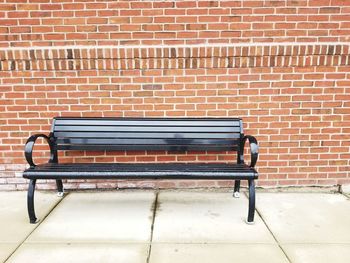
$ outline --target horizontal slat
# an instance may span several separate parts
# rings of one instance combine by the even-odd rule
[[[164,171],[172,171],[176,170],[187,171],[202,171],[206,172],[211,170],[215,171],[230,172],[236,172],[243,171],[252,170],[252,168],[245,165],[225,164],[217,164],[213,163],[202,165],[204,164],[188,163],[125,163],[67,163],[61,164],[48,165],[46,164],[35,167],[35,170],[48,171],[101,171]]]
[[[220,172],[213,174],[214,173],[194,172],[180,172],[176,173],[162,172],[157,173],[151,172],[110,172],[112,173],[104,172],[69,172],[65,173],[59,172],[54,172],[50,173],[44,172],[32,172],[28,171],[23,173],[23,178],[50,179],[134,179],[162,179],[169,180],[173,179],[190,180],[228,180],[232,179],[233,180],[238,179],[242,180],[249,179],[254,179],[258,178],[258,174],[252,172],[248,172],[224,173]]]
[[[137,119],[133,120],[127,119],[108,119],[104,118],[98,119],[90,119],[82,118],[80,119],[56,119],[55,125],[74,125],[89,126],[93,125],[114,126],[192,126],[201,126],[199,127],[208,126],[218,127],[221,126],[227,127],[232,126],[240,126],[240,119],[225,119],[227,120],[211,118],[213,119],[184,119],[180,120],[174,119]]]
[[[206,139],[236,139],[240,138],[240,133],[172,133],[142,132],[127,132],[129,133],[121,132],[55,132],[53,136],[60,138],[64,137],[75,138],[176,138],[197,139],[201,138]]]
[[[140,127],[136,126],[57,126],[57,124],[54,128],[54,132],[62,131],[95,132],[106,132],[110,131],[121,132],[191,132],[202,133],[211,132],[215,133],[224,132],[240,132],[240,127],[189,127],[167,126],[163,126],[155,127],[149,126],[145,127],[145,126]]]
[[[213,145],[215,146],[209,145],[187,145],[183,146],[171,145],[57,145],[56,148],[58,150],[92,150],[101,151],[105,150],[108,151],[131,150],[152,150],[173,151],[180,152],[197,150],[200,151],[236,151],[238,147],[234,146],[219,146]]]
[[[176,163],[165,163],[161,164],[155,163],[100,163],[92,164],[88,163],[76,164],[46,164],[27,169],[24,173],[24,177],[29,178],[49,178],[53,179],[58,178],[91,178],[102,179],[121,178],[125,179],[128,178],[132,179],[141,178],[170,179],[216,179],[245,178],[257,178],[258,175],[255,169],[243,164],[229,164],[221,163],[211,164],[196,163],[198,164]]]
[[[98,145],[113,145],[117,144],[122,145],[180,145],[230,145],[237,144],[237,140],[228,139],[224,140],[220,139],[178,139],[174,138],[166,139],[111,139],[104,139],[98,138],[100,139],[90,138],[66,138],[62,139],[59,139],[55,142],[58,144],[76,144],[91,145],[89,144]]]

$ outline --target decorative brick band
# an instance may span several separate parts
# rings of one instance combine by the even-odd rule
[[[243,45],[199,46],[162,46],[118,47],[111,46],[91,47],[65,47],[37,49],[26,48],[22,49],[18,48],[0,50],[0,70],[4,71],[45,70],[87,70],[96,69],[101,70],[166,69],[225,68],[264,67],[317,66],[338,66],[349,65],[350,45],[342,43],[320,44],[311,44]]]
[[[349,65],[349,56],[341,56],[337,55],[331,56],[321,56],[317,55],[312,57],[308,56],[293,56],[285,57],[281,56],[261,57],[232,57],[222,58],[218,57],[210,58],[163,58],[141,59],[137,58],[133,59],[69,59],[47,60],[23,60],[1,61],[0,65],[0,69],[4,71],[20,71],[29,70],[33,71],[54,70],[131,70],[138,69],[142,70],[151,69],[186,69],[209,68],[235,68],[258,67],[272,67],[276,66],[281,67],[323,66],[342,66]]]

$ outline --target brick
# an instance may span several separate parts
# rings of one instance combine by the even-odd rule
[[[29,17],[29,12],[25,11],[19,11],[15,12],[8,12],[7,15],[8,18],[22,18]]]
[[[64,20],[64,24],[68,25],[72,25],[85,24],[85,20],[86,22],[85,18],[67,18],[65,19]]]

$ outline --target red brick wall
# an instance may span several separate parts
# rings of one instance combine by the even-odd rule
[[[246,133],[258,137],[261,150],[257,166],[260,173],[259,186],[322,185],[350,184],[350,148],[350,29],[350,1],[340,0],[278,1],[143,1],[41,0],[6,0],[0,3],[0,190],[24,189],[27,183],[20,175],[26,166],[23,156],[23,145],[30,134],[41,132],[48,133],[52,116],[106,116],[243,117]],[[236,159],[231,153],[216,154],[192,153],[175,155],[158,152],[124,152],[116,153],[68,152],[61,154],[60,159],[65,162],[160,161],[164,162],[189,161],[230,161]],[[153,187],[178,187],[229,186],[232,182],[203,182],[169,181],[158,183],[150,181],[127,182],[123,181],[69,181],[65,183],[66,188]],[[37,161],[44,162],[47,155],[46,146],[37,146]],[[39,180],[39,188],[53,188],[54,184]]]

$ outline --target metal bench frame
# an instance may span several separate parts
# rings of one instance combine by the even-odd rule
[[[63,186],[62,179],[72,178],[99,179],[103,178],[130,179],[142,179],[146,178],[157,179],[212,179],[216,180],[234,178],[234,197],[239,197],[240,185],[241,180],[248,180],[249,202],[248,216],[246,222],[250,224],[254,223],[255,203],[255,187],[254,180],[259,177],[254,168],[258,159],[258,143],[254,136],[244,135],[242,119],[236,118],[133,118],[66,118],[58,117],[53,119],[50,135],[38,134],[30,136],[25,145],[25,157],[31,168],[24,171],[23,177],[29,179],[29,184],[27,198],[27,206],[30,223],[37,223],[34,207],[34,193],[37,179],[55,179],[59,196],[63,196]],[[208,176],[188,175],[183,171],[179,171],[180,176],[166,176],[162,173],[155,171],[151,177],[146,177],[141,171],[139,176],[135,175],[123,177],[119,174],[98,176],[94,175],[82,175],[77,171],[66,174],[52,176],[48,171],[39,173],[33,160],[33,149],[37,138],[44,138],[50,148],[50,157],[47,165],[54,164],[59,168],[58,150],[160,150],[182,152],[194,150],[207,151],[237,151],[237,165],[232,167],[245,167],[245,170],[238,168],[226,176],[217,176],[220,172],[217,167],[211,169],[208,163]],[[246,165],[244,159],[244,148],[247,140],[249,141],[251,158],[250,164]],[[128,173],[127,169],[123,172]]]

